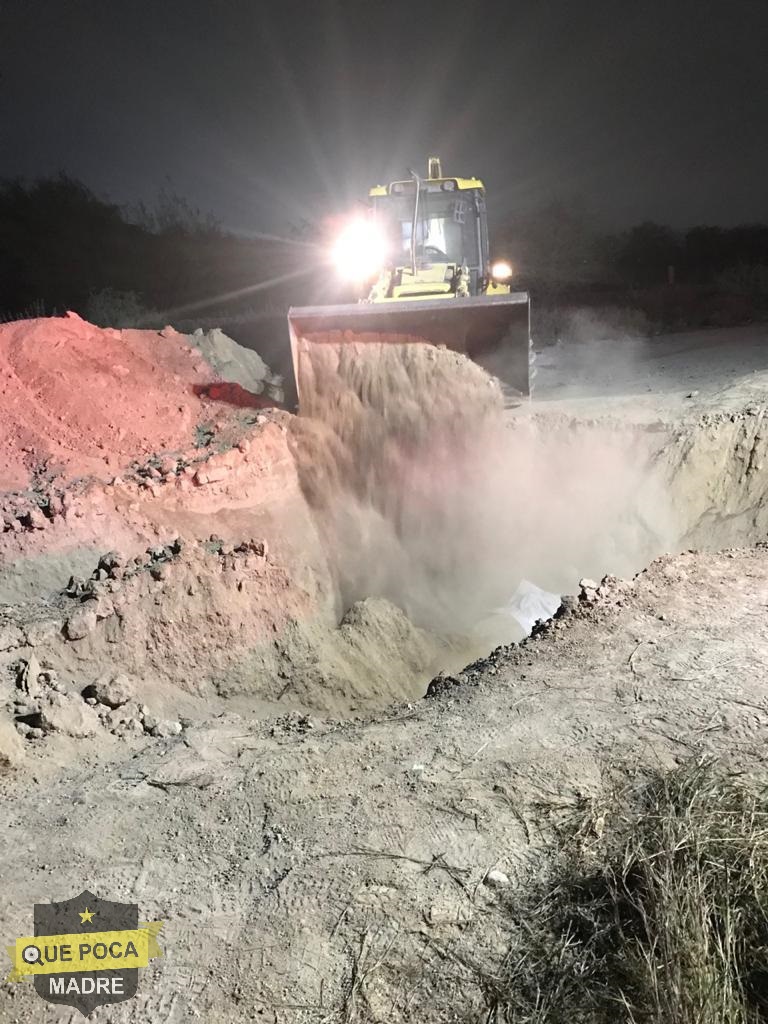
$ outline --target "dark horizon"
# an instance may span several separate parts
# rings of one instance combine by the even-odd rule
[[[166,0],[166,4],[29,0],[0,6],[0,32],[5,42],[0,60],[0,176],[33,179],[65,172],[120,205],[151,200],[168,180],[178,194],[237,233],[285,233],[293,224],[341,211],[364,197],[369,185],[401,177],[408,166],[422,167],[430,153],[440,155],[447,172],[484,178],[492,217],[498,224],[557,200],[584,209],[598,230],[614,230],[649,219],[680,229],[703,223],[726,226],[768,221],[768,191],[764,184],[768,145],[764,124],[768,66],[764,58],[768,19],[765,5],[745,0],[703,14],[701,5],[684,0],[673,7],[654,0],[625,12],[602,0],[575,7],[561,2],[527,7],[484,0],[470,7],[451,0],[422,0],[417,9],[407,3],[289,2],[266,10],[239,0],[224,5]]]

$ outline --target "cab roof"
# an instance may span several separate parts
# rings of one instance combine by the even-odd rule
[[[422,179],[422,186],[429,191],[446,191],[475,189],[484,190],[483,182],[476,178],[439,177]],[[379,185],[369,188],[369,197],[382,196],[402,193],[407,194],[413,189],[413,179],[393,182],[388,185]],[[450,183],[448,189],[444,187],[446,183]]]

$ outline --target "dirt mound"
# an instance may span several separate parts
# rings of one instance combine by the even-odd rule
[[[45,601],[0,610],[0,669],[6,669],[7,699],[17,701],[16,718],[44,731],[22,690],[27,690],[17,668],[36,665],[67,683],[69,695],[91,696],[89,688],[111,670],[131,673],[133,696],[153,712],[178,718],[192,710],[209,711],[205,702],[239,698],[268,707],[347,712],[420,697],[437,668],[452,658],[449,645],[413,626],[399,609],[380,598],[356,603],[338,624],[322,615],[309,593],[299,588],[264,540],[251,539],[234,545],[219,539],[188,543],[179,539],[130,558],[116,551],[104,554],[88,577],[72,576],[66,588]],[[77,702],[71,703],[73,721],[80,723],[84,711]],[[464,665],[460,651],[453,660]]]
[[[173,332],[101,330],[73,316],[12,324],[0,328],[0,355],[9,367],[0,423],[6,425],[0,463],[0,664],[8,669],[34,655],[79,692],[112,665],[133,672],[151,709],[160,701],[172,716],[191,699],[227,699],[340,712],[418,697],[439,667],[464,663],[451,644],[412,624],[400,609],[384,599],[340,598],[331,569],[337,552],[322,547],[289,444],[290,415],[278,410],[258,411],[280,385],[257,354],[242,350],[217,330],[189,337]],[[110,548],[118,561],[106,567],[98,558]],[[242,542],[255,535],[263,555]],[[333,461],[325,456],[317,462],[321,471]],[[186,539],[182,551],[173,548],[179,535]]]
[[[205,401],[205,389],[222,378],[187,337],[167,328],[161,332],[102,329],[87,323],[73,313],[63,317],[14,322],[0,326],[0,490],[25,489],[40,474],[61,474],[68,478],[94,474],[103,478],[114,476],[131,459],[187,445],[193,440],[196,425],[216,408]],[[234,366],[228,347],[217,337],[203,336],[207,352],[221,352],[220,367]],[[236,365],[240,385],[251,383],[247,359]]]
[[[201,354],[222,380],[239,387],[239,395],[243,390],[253,395],[264,395],[273,401],[284,402],[283,380],[281,376],[273,373],[258,353],[250,349],[245,348],[225,335],[221,329],[214,328],[206,332],[199,328],[186,338]]]

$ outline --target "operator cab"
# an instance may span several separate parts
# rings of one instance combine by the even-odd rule
[[[413,282],[435,278],[435,271],[443,270],[438,276],[447,283],[463,267],[470,294],[477,294],[481,289],[488,258],[488,242],[484,188],[482,182],[477,179],[444,178],[439,175],[439,164],[430,163],[430,178],[394,182],[387,186],[378,186],[370,190],[374,222],[383,229],[392,258],[392,268],[400,277],[403,273]]]

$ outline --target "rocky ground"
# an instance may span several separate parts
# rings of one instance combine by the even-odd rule
[[[698,753],[725,757],[737,770],[763,772],[768,689],[763,668],[767,656],[768,550],[755,548],[662,558],[630,584],[609,580],[596,590],[586,588],[556,621],[529,640],[432,685],[431,696],[356,722],[296,714],[268,717],[218,707],[154,738],[134,731],[82,741],[76,751],[57,733],[30,749],[18,774],[4,777],[3,872],[7,887],[1,925],[9,937],[28,926],[32,904],[42,897],[63,900],[86,885],[117,900],[137,901],[147,919],[163,918],[166,958],[143,974],[139,1000],[98,1014],[102,1020],[426,1020],[480,1019],[482,994],[461,960],[464,954],[498,962],[511,932],[499,898],[538,874],[560,817],[577,809],[596,822],[613,781],[650,765],[671,766]],[[42,1004],[26,984],[2,989],[2,1019],[13,1021],[76,1019]],[[114,682],[94,689],[97,712],[130,697]]]
[[[43,393],[19,370],[19,333],[0,342],[16,361],[6,375],[3,529],[0,539],[0,788],[0,862],[7,896],[0,917],[7,942],[30,929],[34,902],[66,899],[87,888],[109,899],[138,902],[142,919],[163,919],[164,958],[142,974],[138,999],[96,1012],[94,1019],[171,1021],[482,1020],[484,1000],[469,963],[499,963],[512,934],[503,898],[540,874],[563,816],[581,813],[589,828],[611,828],[601,810],[614,783],[644,768],[712,754],[740,771],[761,773],[768,704],[765,675],[768,591],[763,419],[768,393],[760,330],[728,338],[729,370],[710,338],[699,339],[705,365],[692,386],[680,339],[669,341],[673,365],[647,372],[666,383],[652,415],[649,398],[622,394],[618,359],[603,360],[605,405],[596,393],[555,397],[575,384],[574,351],[545,354],[539,399],[511,414],[506,427],[518,491],[488,491],[504,502],[520,574],[573,597],[529,639],[472,663],[468,638],[415,623],[383,596],[340,602],[336,563],[302,484],[294,418],[275,407],[268,372],[214,338],[128,332],[122,366],[132,350],[160,367],[141,382],[146,439],[111,466],[106,432],[122,430],[118,415],[89,414],[88,380],[99,390],[122,334],[64,320],[34,323],[50,344],[74,334],[78,366],[59,365],[56,389]],[[43,1003],[26,982],[0,988],[0,1021],[79,1020]],[[70,398],[74,368],[81,382],[77,434],[58,415],[22,445],[15,433],[34,421],[30,409]],[[184,392],[186,418],[170,425],[161,410],[175,392]],[[152,416],[159,416],[163,443],[153,446]],[[474,547],[478,588],[486,550]],[[83,377],[83,352],[102,369]]]

